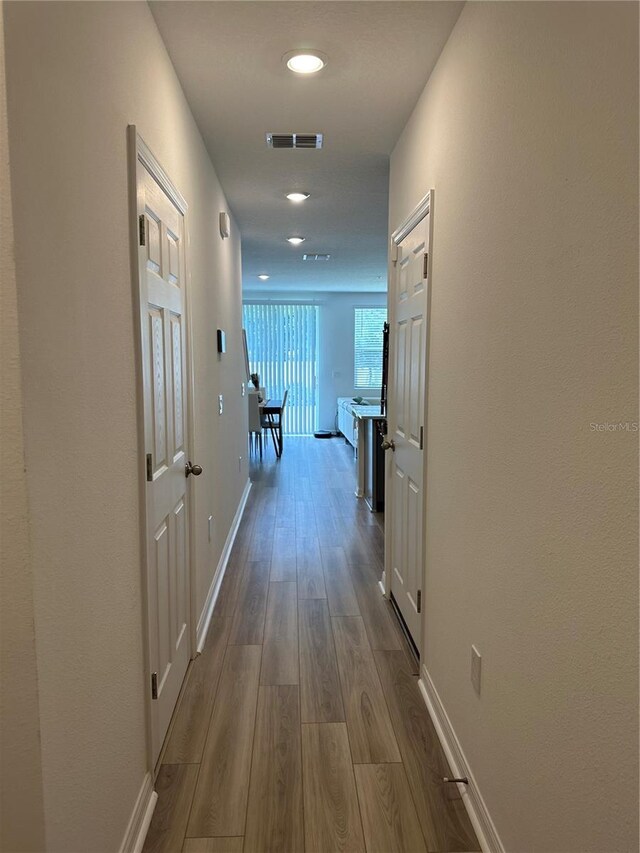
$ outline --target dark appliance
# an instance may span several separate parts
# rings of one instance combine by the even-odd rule
[[[385,498],[385,452],[382,448],[382,444],[386,430],[386,419],[381,417],[367,419],[365,433],[365,462],[364,497],[370,509],[374,512],[384,512]]]

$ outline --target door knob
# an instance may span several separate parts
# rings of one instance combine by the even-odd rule
[[[386,451],[390,449],[395,452],[395,444],[393,440],[391,439],[387,439],[385,438],[382,443],[381,445],[382,449]]]
[[[191,461],[188,461],[185,467],[185,477],[188,477],[191,473],[195,476],[199,476],[203,470],[201,466],[196,464],[197,465],[192,465]]]

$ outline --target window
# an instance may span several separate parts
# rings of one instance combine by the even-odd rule
[[[312,434],[316,430],[317,407],[317,306],[305,304],[261,304],[249,303],[244,305],[243,316],[251,372],[257,373],[268,397],[281,400],[287,388],[288,395],[283,417],[283,432],[300,436]]]
[[[354,308],[354,389],[380,389],[382,382],[383,326],[387,319],[387,309],[383,307]]]

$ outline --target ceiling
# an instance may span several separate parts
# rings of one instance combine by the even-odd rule
[[[198,2],[165,0],[149,3],[242,234],[244,291],[367,291],[386,290],[388,175],[389,156],[462,9],[462,2],[383,2],[363,0],[304,0],[297,2],[242,0]],[[288,71],[281,57],[297,48],[317,49],[329,57],[325,69],[307,78]],[[324,144],[321,150],[268,150],[265,133],[324,133]],[[311,193],[307,202],[294,206],[284,195],[294,189]],[[304,262],[302,253],[330,253],[329,262]],[[305,243],[295,248],[285,241],[291,235],[306,236]],[[256,278],[261,272],[271,275],[266,284]]]

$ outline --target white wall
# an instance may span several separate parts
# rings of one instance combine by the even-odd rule
[[[117,850],[146,770],[143,661],[142,653],[134,333],[130,271],[126,127],[133,122],[189,203],[196,400],[196,439],[192,457],[206,472],[196,481],[197,597],[200,611],[247,477],[246,456],[246,409],[239,390],[242,376],[240,246],[235,223],[232,239],[222,242],[217,227],[218,212],[228,207],[152,17],[146,3],[6,3],[5,18],[9,124],[22,361],[28,494],[30,503],[35,617],[47,841],[49,851]],[[228,352],[220,361],[216,354],[215,328],[227,331]],[[215,518],[213,543],[207,541],[207,515]],[[217,416],[217,393],[225,394],[225,414]]]
[[[28,528],[29,520],[23,445],[22,404],[16,289],[7,130],[3,26],[2,11],[0,6],[0,449],[0,679],[0,849],[4,851],[39,851],[44,849],[44,819],[39,731],[39,712],[33,605],[33,580],[31,571]]]
[[[249,302],[269,301],[284,302],[311,302],[318,305],[318,347],[319,351],[318,378],[318,429],[335,430],[337,398],[357,395],[364,396],[380,396],[380,388],[354,389],[354,307],[386,306],[387,298],[386,293],[374,292],[370,293],[352,292],[307,292],[249,291],[245,290],[244,299]]]
[[[629,851],[638,849],[638,640],[637,433],[593,431],[590,423],[638,421],[638,5],[601,3],[499,3],[468,3],[394,152],[391,165],[390,228],[394,230],[430,188],[435,188],[429,402],[424,659],[508,851]],[[482,694],[477,698],[470,681],[470,647],[474,642],[483,654]]]

